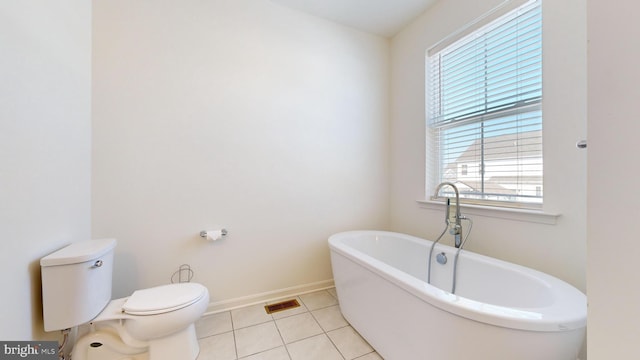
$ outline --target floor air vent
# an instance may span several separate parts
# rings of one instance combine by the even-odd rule
[[[292,308],[299,307],[300,305],[296,299],[291,299],[293,300],[287,300],[273,304],[265,306],[265,311],[269,314],[290,309]]]

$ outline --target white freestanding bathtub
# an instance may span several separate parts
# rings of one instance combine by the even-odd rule
[[[336,234],[329,238],[334,279],[342,313],[352,326],[387,360],[576,360],[585,336],[587,308],[585,295],[570,285],[556,278],[532,269],[462,250],[458,260],[457,281],[455,294],[451,293],[453,266],[456,249],[445,245],[437,244],[433,253],[431,283],[427,283],[428,257],[431,241],[397,233],[374,231],[355,231]],[[435,256],[444,252],[448,261],[443,266],[435,260]]]

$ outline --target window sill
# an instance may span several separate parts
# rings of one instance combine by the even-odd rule
[[[540,210],[522,209],[499,207],[465,204],[461,205],[461,212],[465,215],[470,215],[496,218],[545,224],[551,225],[555,225],[560,214],[547,213]],[[423,200],[416,200],[421,208],[443,211],[445,204],[439,201]]]

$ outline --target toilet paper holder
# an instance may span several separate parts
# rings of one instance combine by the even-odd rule
[[[207,236],[207,230],[202,230],[199,235],[201,236],[199,237],[206,238]],[[228,231],[224,228],[220,230],[222,236],[226,236],[228,233]]]

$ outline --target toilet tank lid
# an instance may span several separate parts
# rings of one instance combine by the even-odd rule
[[[110,238],[105,239],[96,239],[92,240],[75,242],[44,257],[40,261],[40,265],[43,267],[65,265],[80,263],[93,260],[112,250],[116,245],[116,239]]]
[[[190,305],[198,300],[207,293],[207,289],[203,285],[196,283],[176,283],[145,289],[135,291],[126,301],[122,307],[123,311],[129,314],[136,315],[148,315],[176,310]]]

